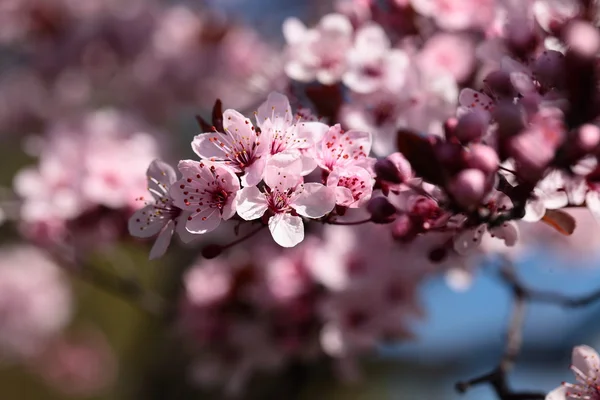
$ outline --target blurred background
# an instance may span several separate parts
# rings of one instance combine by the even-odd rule
[[[227,107],[251,113],[271,90],[283,90],[288,84],[282,72],[282,21],[294,15],[310,27],[335,6],[326,0],[207,0],[203,1],[101,0],[0,0],[0,220],[6,221],[0,226],[0,267],[10,262],[26,272],[7,272],[5,286],[0,275],[0,318],[17,318],[3,311],[24,295],[17,290],[38,293],[40,298],[24,300],[17,315],[23,317],[0,334],[1,348],[19,348],[18,355],[5,351],[0,360],[0,397],[9,400],[45,400],[83,398],[110,400],[224,398],[222,392],[189,384],[188,356],[173,328],[173,312],[153,312],[179,300],[182,271],[196,259],[197,251],[193,246],[148,262],[148,243],[127,239],[114,240],[116,229],[127,223],[107,207],[92,210],[77,219],[77,242],[85,257],[85,265],[62,265],[68,273],[57,275],[43,265],[50,262],[21,238],[43,245],[66,231],[39,216],[64,212],[74,205],[69,197],[54,203],[58,209],[45,208],[37,203],[26,226],[14,222],[23,211],[12,187],[36,201],[45,196],[44,182],[31,183],[35,178],[21,172],[41,159],[54,166],[52,157],[43,156],[50,145],[57,159],[74,158],[68,167],[75,170],[84,163],[78,157],[97,157],[101,168],[115,162],[115,153],[131,154],[125,165],[132,170],[144,172],[149,162],[158,156],[170,162],[194,157],[188,143],[198,132],[195,114],[208,118],[215,98],[220,98]],[[361,378],[348,383],[336,379],[329,362],[291,363],[281,370],[253,375],[239,398],[257,399],[373,399],[484,400],[496,398],[488,387],[482,385],[461,396],[454,391],[455,382],[487,372],[501,356],[512,298],[500,281],[492,261],[481,259],[473,285],[463,291],[452,290],[443,276],[430,276],[417,290],[423,315],[411,322],[414,338],[382,346],[362,364]],[[549,391],[568,378],[571,348],[581,343],[600,347],[600,303],[576,310],[535,304],[528,307],[523,351],[511,379],[516,388]],[[585,249],[557,248],[554,240],[538,240],[516,256],[519,276],[530,286],[579,295],[600,287],[600,253],[594,240],[600,233],[587,214],[582,235],[590,239]],[[54,333],[49,346],[24,363],[21,356],[33,352],[36,344],[25,337],[29,314],[46,318],[42,328]],[[114,131],[114,145],[103,147],[95,141],[104,129]],[[158,144],[149,146],[141,137],[119,137],[125,131],[148,133]],[[64,141],[47,142],[48,131],[60,131]],[[82,254],[71,254],[71,249],[54,246],[55,251],[69,253],[68,260],[79,260]],[[86,139],[73,139],[68,131],[85,131]],[[121,204],[113,192],[104,204]],[[63,174],[66,180],[82,178]],[[40,270],[24,268],[35,263]]]

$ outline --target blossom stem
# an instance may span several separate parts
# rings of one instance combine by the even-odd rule
[[[325,223],[333,225],[349,225],[347,226],[355,225],[359,225],[371,222],[372,220],[373,219],[369,218],[368,219],[356,221],[347,221],[349,222],[344,221],[326,220]]]
[[[248,239],[253,236],[267,226],[268,225],[261,224],[261,226],[254,230],[246,234],[227,244],[222,246],[221,249],[224,250],[232,247]]]

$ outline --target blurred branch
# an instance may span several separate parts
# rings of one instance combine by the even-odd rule
[[[531,299],[530,294],[526,288],[518,279],[511,265],[505,265],[501,270],[501,276],[504,282],[510,287],[514,300],[513,309],[507,333],[505,349],[497,367],[490,373],[465,381],[456,384],[456,388],[460,393],[464,393],[469,389],[474,386],[482,384],[490,384],[500,400],[534,400],[538,399],[543,400],[547,396],[543,393],[525,392],[516,392],[511,389],[508,383],[508,374],[514,366],[517,357],[520,352],[522,344],[522,334],[526,311],[527,301]]]
[[[120,276],[100,268],[90,263],[79,259],[75,252],[66,248],[61,251],[58,249],[52,252],[52,254],[60,266],[69,274],[89,284],[102,291],[122,300],[139,309],[149,314],[156,316],[161,315],[165,307],[163,299],[157,294],[147,290],[133,277],[128,277]]]

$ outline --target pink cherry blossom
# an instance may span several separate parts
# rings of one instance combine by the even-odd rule
[[[339,123],[329,128],[329,129],[324,135],[321,141],[317,146],[317,164],[322,168],[332,172],[336,168],[343,168],[352,165],[363,165],[368,161],[367,159],[371,149],[372,140],[371,133],[353,130],[347,131],[343,131]]]
[[[461,30],[469,28],[485,28],[495,19],[495,10],[496,0],[411,0],[411,3],[417,12],[434,19],[440,28],[447,30]]]
[[[420,66],[425,69],[434,70],[442,70],[450,73],[456,81],[463,82],[468,79],[475,65],[475,51],[473,43],[468,37],[455,34],[445,33],[439,33],[427,40],[424,47],[418,55],[418,61]]]
[[[177,180],[175,171],[171,166],[159,160],[154,160],[147,169],[148,189],[152,196],[154,201],[134,213],[128,222],[129,232],[132,236],[145,238],[157,235],[156,241],[150,252],[150,259],[154,259],[163,255],[169,246],[173,233],[177,231],[181,239],[187,243],[195,238],[185,228],[185,224],[190,212],[183,213],[181,209],[175,206],[169,194],[170,187]]]
[[[564,383],[558,388],[549,393],[546,397],[546,400],[559,400],[582,399],[596,400],[600,398],[600,394],[599,385],[600,377],[599,373],[600,369],[600,358],[597,352],[587,345],[580,345],[573,348],[571,370],[574,372],[577,383]]]
[[[371,197],[373,189],[373,179],[368,171],[362,167],[354,166],[350,166],[345,168],[335,169],[328,177],[326,186],[334,188],[336,196],[336,204],[346,207],[353,208],[358,208],[363,206]]]
[[[283,32],[288,44],[288,59],[285,70],[289,77],[298,81],[309,82],[316,79],[322,84],[330,85],[339,81],[346,69],[346,52],[351,46],[353,28],[348,18],[340,14],[328,14],[322,18],[316,28],[308,29],[297,18],[289,18],[284,23]]]
[[[205,133],[196,136],[192,142],[192,148],[201,159],[215,163],[221,163],[229,167],[236,173],[243,173],[241,178],[243,186],[250,186],[258,184],[261,180],[269,151],[269,141],[258,132],[249,120],[237,111],[229,109],[223,113],[223,121],[224,133],[219,132]]]
[[[225,166],[187,160],[179,161],[178,168],[183,178],[173,183],[169,191],[174,205],[190,213],[185,222],[185,228],[190,232],[196,234],[203,234],[214,230],[220,225],[221,221],[230,219],[235,213],[236,197],[240,188],[239,179],[231,169]]]
[[[313,171],[317,166],[314,159],[314,146],[327,130],[328,126],[320,122],[308,121],[303,121],[301,116],[293,116],[288,98],[284,95],[276,92],[271,92],[266,100],[258,109],[256,116],[257,124],[261,131],[262,140],[267,141],[271,156],[279,159],[292,158],[302,158],[302,174],[305,175]]]
[[[301,216],[309,218],[320,218],[332,210],[335,204],[335,192],[319,183],[304,183],[301,174],[301,165],[298,161],[285,168],[280,168],[276,166],[269,166],[266,171],[265,178],[266,187],[262,191],[255,187],[243,188],[239,193],[237,208],[238,215],[246,220],[254,220],[261,217],[268,211],[273,215],[269,217],[268,225],[274,240],[283,247],[294,247],[304,239],[304,228]]]
[[[356,33],[354,47],[348,51],[348,68],[343,77],[343,81],[351,90],[361,93],[369,93],[383,89],[395,92],[401,89],[404,84],[405,73],[409,65],[409,60],[404,51],[397,49],[392,49],[390,41],[381,26],[373,23],[369,23],[361,27]]]
[[[69,321],[72,313],[72,300],[71,291],[67,281],[59,267],[45,254],[30,245],[1,249],[0,266],[0,333],[0,358],[8,360],[26,359],[38,355],[47,346],[49,342],[59,334]]]

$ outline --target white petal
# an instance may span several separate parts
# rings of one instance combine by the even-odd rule
[[[224,220],[228,220],[232,217],[233,217],[236,212],[237,202],[237,198],[239,191],[237,191],[231,195],[228,199],[222,210],[221,215],[222,219]]]
[[[315,170],[318,165],[314,157],[306,155],[302,155],[301,158],[302,163],[301,176],[305,176],[309,174],[313,171]]]
[[[329,126],[323,123],[319,122],[300,122],[297,126],[297,134],[299,138],[307,139],[313,143],[319,142],[323,137],[325,133],[329,130]]]
[[[286,19],[283,24],[282,28],[284,36],[288,44],[293,44],[298,43],[302,41],[306,33],[307,27],[297,18],[292,17]]]
[[[487,230],[485,225],[481,225],[476,229],[469,229],[462,232],[454,238],[454,242],[453,245],[456,252],[461,255],[465,255],[469,254],[473,252],[478,248],[481,243],[482,236]]]
[[[263,178],[266,163],[266,159],[264,156],[259,159],[255,161],[250,165],[245,168],[245,174],[241,178],[241,182],[243,187],[253,186],[258,184]]]
[[[216,209],[210,209],[206,209],[199,213],[192,213],[190,217],[186,222],[186,228],[189,232],[197,234],[203,234],[212,231],[218,227],[221,221],[221,217],[220,212]]]
[[[190,215],[191,217],[191,212],[182,212],[182,214],[175,220],[176,224],[176,231],[179,237],[183,243],[191,243],[193,240],[198,239],[198,235],[188,231],[186,228],[186,223]]]
[[[148,189],[155,199],[167,197],[169,186],[176,181],[176,171],[168,164],[159,160],[154,160],[147,169]]]
[[[291,108],[288,98],[283,94],[276,92],[271,92],[265,102],[259,106],[256,117],[259,127],[265,120],[269,119],[274,123],[278,121],[283,121],[286,127],[287,126],[291,125],[293,117],[292,115]]]
[[[175,229],[175,222],[171,219],[164,227],[161,231],[156,240],[150,252],[149,260],[153,260],[162,256],[166,251],[171,241],[171,239]]]
[[[278,155],[273,157],[266,169],[264,179],[266,184],[272,189],[276,188],[282,192],[295,187],[302,183],[303,179],[301,175],[302,169],[302,161],[299,157],[294,159],[294,161],[285,166],[285,162],[290,160],[287,155],[278,156]],[[285,167],[281,167],[283,161]]]
[[[128,221],[128,229],[131,236],[142,238],[147,238],[156,235],[168,223],[169,219],[167,218],[155,218],[155,208],[154,204],[150,204],[136,211]]]
[[[353,203],[354,202],[354,198],[351,190],[345,187],[339,186],[335,187],[334,188],[336,196],[336,204],[342,205],[343,206],[347,206]]]
[[[311,218],[319,218],[330,212],[335,206],[336,198],[335,191],[330,188],[318,183],[306,183],[302,192],[298,197],[294,199],[291,205],[299,214]]]
[[[293,247],[300,243],[304,238],[304,231],[302,218],[298,216],[293,216],[290,214],[284,213],[286,214],[276,214],[269,219],[268,226],[274,240],[278,244],[283,247]]]
[[[253,220],[261,217],[267,209],[267,202],[265,196],[258,188],[253,186],[254,187],[247,187],[240,190],[237,195],[237,199],[236,210],[239,216],[245,220]]]
[[[350,36],[353,30],[352,26],[348,18],[344,15],[335,13],[331,13],[324,16],[321,20],[318,25],[319,28],[330,32]]]
[[[572,364],[578,369],[585,374],[590,377],[594,377],[598,375],[597,371],[600,366],[600,361],[598,353],[592,348],[586,345],[581,345],[574,347],[572,353]]]
[[[563,386],[560,386],[549,393],[548,393],[545,399],[546,400],[567,400],[568,398],[566,392],[567,394],[567,388]]]
[[[256,136],[255,130],[251,130],[253,126],[251,120],[247,118],[237,111],[232,109],[227,109],[223,115],[223,126],[225,131],[231,136],[233,140],[237,141],[238,139],[254,137]]]
[[[569,204],[569,199],[567,193],[563,191],[555,191],[543,197],[544,203],[547,209],[559,209],[565,207]]]
[[[523,217],[523,221],[530,222],[536,222],[542,219],[546,211],[546,208],[543,200],[539,199],[528,200],[525,207],[525,216]]]
[[[515,245],[518,240],[519,236],[519,232],[518,227],[515,222],[509,221],[511,222],[504,222],[501,226],[492,228],[489,230],[492,235],[500,239],[504,240],[505,244],[510,247]]]
[[[224,153],[222,149],[212,141],[219,138],[219,134],[215,132],[211,132],[209,133],[203,133],[195,136],[191,143],[191,146],[194,152],[202,159],[208,159],[215,158],[219,159],[224,158]]]
[[[586,205],[589,210],[592,214],[598,223],[600,223],[600,196],[598,192],[594,191],[589,191],[586,195]]]

